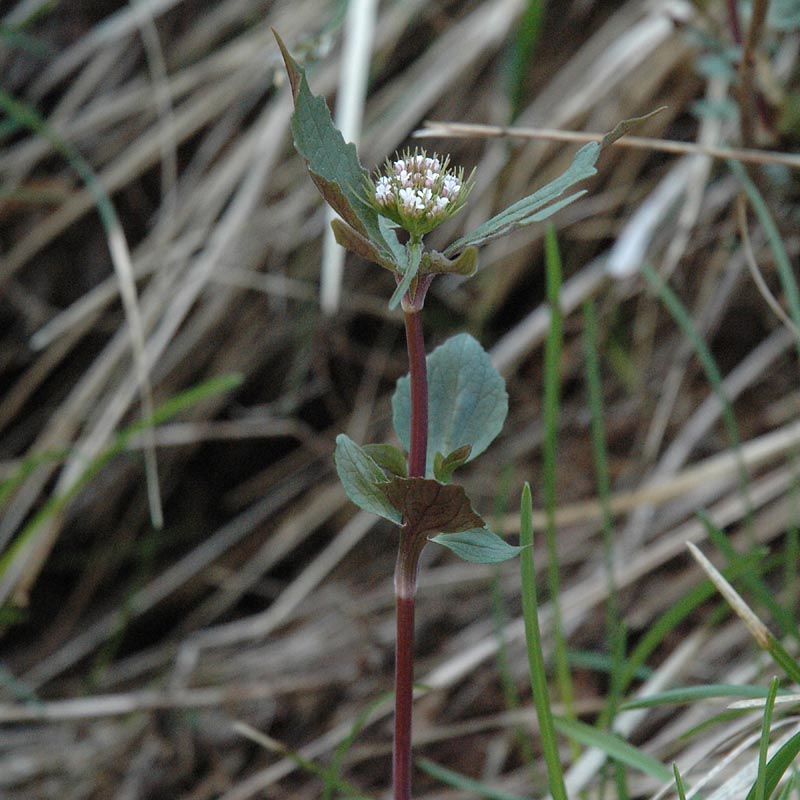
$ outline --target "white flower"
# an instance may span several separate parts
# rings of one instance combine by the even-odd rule
[[[384,173],[372,183],[372,199],[380,213],[404,228],[415,237],[421,237],[460,209],[466,200],[471,188],[471,181],[464,182],[463,169],[449,169],[449,158],[439,159],[437,155],[427,156],[424,151],[406,151],[393,162],[386,161]]]
[[[383,176],[378,181],[375,188],[375,198],[382,204],[389,202],[393,199],[393,194],[391,185],[387,176]]]

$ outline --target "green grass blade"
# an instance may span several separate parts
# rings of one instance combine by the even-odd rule
[[[297,751],[288,747],[263,733],[242,722],[236,722],[233,726],[237,732],[271,752],[277,753],[290,760],[301,769],[324,780],[328,780],[329,774],[328,769],[319,765],[307,758]],[[373,800],[349,782],[340,779],[336,783],[335,789],[350,800]]]
[[[516,26],[516,33],[511,49],[509,60],[509,72],[508,89],[511,105],[511,121],[515,119],[520,112],[527,93],[527,87],[531,64],[535,50],[540,39],[545,10],[545,0],[529,0],[526,7]]]
[[[561,277],[562,271],[560,254],[554,229],[550,224],[545,233],[545,254],[547,297],[550,313],[550,326],[545,346],[543,419],[544,431],[543,460],[543,487],[546,522],[544,530],[547,556],[547,581],[549,598],[553,607],[554,652],[556,678],[560,696],[568,717],[574,717],[574,695],[569,666],[560,605],[560,582],[555,523],[557,454],[558,444],[558,422],[560,407],[560,363],[563,340],[563,317],[560,305]]]
[[[528,800],[530,799],[490,788],[480,782],[441,766],[427,759],[420,759],[415,762],[420,769],[448,786],[468,792],[472,795],[489,800]]]
[[[643,698],[632,700],[623,704],[620,710],[627,710],[677,704],[692,704],[699,700],[704,700],[726,698],[737,698],[756,699],[765,698],[768,693],[768,688],[757,686],[726,684],[708,684],[700,686],[678,687]]]
[[[679,800],[686,800],[686,793],[682,778],[678,770],[677,764],[673,763],[673,772],[677,791]]]
[[[766,765],[765,796],[769,797],[775,789],[785,773],[792,765],[800,750],[800,731],[782,745]],[[755,785],[747,795],[746,800],[756,800]]]
[[[575,720],[571,720],[559,717],[554,717],[554,725],[560,733],[571,738],[585,746],[599,749],[612,759],[627,765],[665,783],[671,781],[673,777],[672,772],[660,762],[612,733],[597,728]]]
[[[18,26],[12,26],[5,24],[0,24],[0,38],[9,49],[17,49],[23,51],[28,55],[43,59],[54,55],[55,51],[51,45],[42,39],[27,33]]]
[[[524,548],[520,555],[522,594],[522,604],[528,660],[533,700],[537,715],[543,752],[547,769],[549,786],[553,800],[567,800],[567,796],[549,699],[538,617],[538,606],[535,579],[535,569],[533,549],[532,500],[529,483],[523,489],[521,505],[520,546]]]
[[[492,616],[497,646],[496,663],[505,706],[509,711],[516,711],[522,707],[520,694],[512,672],[508,656],[508,649],[505,631],[509,623],[508,614],[502,591],[502,572],[496,567],[491,588]],[[513,466],[509,464],[504,470],[500,481],[501,487],[495,498],[493,517],[499,520],[508,509],[510,484],[513,474]],[[535,764],[535,757],[529,734],[521,725],[515,725],[513,731],[514,738],[519,748],[521,761],[528,766]]]
[[[778,795],[778,800],[790,800],[791,796],[796,784],[796,773],[793,773],[792,777],[787,782],[784,786],[779,796]]]
[[[66,459],[70,453],[70,449],[49,450],[39,453],[35,453],[24,458],[10,476],[0,481],[0,508],[19,486],[42,465],[47,464],[58,463]]]
[[[753,787],[755,791],[754,800],[766,800],[766,770],[768,749],[775,701],[778,689],[778,679],[774,676],[769,687],[764,710],[759,748],[757,776]]]
[[[591,421],[592,446],[598,495],[602,511],[602,523],[604,558],[608,591],[606,622],[612,665],[610,687],[608,695],[606,712],[603,716],[603,724],[610,727],[621,695],[620,679],[625,659],[625,629],[620,615],[618,593],[614,575],[613,525],[610,505],[610,480],[604,420],[603,399],[597,341],[597,322],[593,303],[589,300],[583,306],[585,370]]]

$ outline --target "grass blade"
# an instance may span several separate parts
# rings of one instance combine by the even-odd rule
[[[754,800],[766,800],[766,771],[767,757],[772,719],[776,695],[778,690],[778,679],[773,676],[768,692],[764,710],[759,748],[758,768],[756,780],[754,786],[755,793]]]
[[[792,765],[800,750],[800,732],[798,732],[784,743],[766,765],[766,776],[764,789],[766,798],[770,796],[787,770]],[[756,800],[756,787],[752,787],[745,800]]]
[[[459,773],[441,766],[427,759],[420,759],[415,762],[419,768],[433,777],[454,788],[468,792],[473,795],[488,800],[529,800],[529,799],[490,788],[480,782],[465,776]]]
[[[523,488],[521,509],[520,545],[523,549],[520,555],[523,615],[531,685],[539,726],[542,747],[547,769],[549,786],[553,800],[567,800],[567,796],[549,700],[538,618],[538,606],[535,582],[535,568],[533,550],[532,501],[530,487],[527,482]]]
[[[570,720],[556,716],[553,721],[556,728],[559,732],[588,747],[598,748],[610,758],[634,768],[662,782],[669,782],[673,777],[672,772],[660,762],[635,747],[614,734],[575,720]]]
[[[545,528],[545,538],[547,557],[547,580],[549,597],[553,607],[554,652],[556,676],[560,696],[569,717],[574,717],[574,697],[560,607],[560,582],[557,550],[555,517],[556,497],[556,474],[558,439],[558,422],[560,403],[560,377],[559,366],[563,341],[563,316],[560,305],[561,276],[562,272],[560,254],[554,229],[551,224],[547,229],[545,237],[545,253],[547,297],[551,315],[550,324],[545,346],[543,419],[544,431],[543,460],[543,486],[546,521]]]
[[[731,585],[692,542],[687,542],[687,546],[695,559],[706,573],[722,595],[744,623],[759,646],[768,652],[772,658],[784,671],[793,682],[800,682],[800,666],[773,635],[764,624],[753,612]]]

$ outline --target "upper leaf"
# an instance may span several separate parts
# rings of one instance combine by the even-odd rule
[[[334,218],[331,222],[331,227],[333,231],[335,240],[339,245],[367,261],[378,264],[394,272],[398,269],[396,263],[392,260],[387,260],[384,254],[378,251],[371,241],[341,219]]]
[[[474,275],[477,269],[478,253],[476,247],[468,247],[455,259],[449,259],[442,254],[434,250],[424,253],[420,267],[420,274],[433,273],[439,274],[448,273],[461,275],[467,277]]]
[[[508,410],[508,399],[503,378],[494,368],[488,355],[474,338],[467,334],[458,334],[434,350],[427,358],[427,367],[429,394],[429,429],[427,455],[427,464],[432,467],[436,453],[449,454],[465,446],[471,446],[469,461],[485,450],[501,430]],[[410,449],[410,381],[407,375],[398,380],[393,399],[393,423],[398,436],[406,449]]]
[[[402,521],[401,514],[387,498],[381,487],[388,482],[386,475],[374,460],[358,445],[343,433],[337,436],[334,458],[338,475],[350,500],[362,509],[378,515],[399,525]]]
[[[335,127],[329,110],[323,98],[312,94],[307,82],[304,69],[293,59],[277,33],[273,31],[283,57],[292,90],[295,106],[291,124],[295,147],[306,161],[309,174],[326,201],[353,229],[370,240],[381,259],[378,263],[392,262],[391,253],[380,232],[377,212],[363,197],[369,174],[359,162],[355,146],[345,142],[341,132]]]
[[[601,150],[601,143],[590,142],[579,149],[570,167],[560,176],[532,194],[515,203],[445,249],[445,256],[451,257],[470,246],[478,246],[508,233],[515,229],[544,219],[581,196],[585,192],[578,192],[558,202],[555,202],[565,191],[576,184],[596,174],[595,164]]]
[[[422,478],[395,478],[381,487],[391,505],[402,515],[404,532],[411,535],[419,535],[438,532],[453,533],[484,525],[484,520],[473,510],[463,486],[443,484],[433,480]]]

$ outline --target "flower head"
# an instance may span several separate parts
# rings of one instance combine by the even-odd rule
[[[449,156],[442,159],[435,154],[429,158],[424,150],[407,150],[393,162],[387,159],[382,172],[375,181],[369,181],[370,200],[380,214],[392,220],[416,237],[422,236],[459,211],[465,203],[473,185],[471,175],[465,180],[463,168],[449,168]]]

